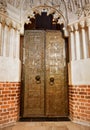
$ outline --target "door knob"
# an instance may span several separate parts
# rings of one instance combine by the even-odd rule
[[[38,75],[35,77],[36,81],[37,84],[41,83],[41,80],[39,75]]]
[[[52,76],[50,79],[50,85],[53,85],[54,83],[54,78]]]

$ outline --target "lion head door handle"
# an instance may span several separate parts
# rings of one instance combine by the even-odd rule
[[[37,84],[40,84],[41,82],[40,76],[38,74],[35,78]]]
[[[50,85],[53,85],[54,83],[54,78],[52,77],[50,77]]]

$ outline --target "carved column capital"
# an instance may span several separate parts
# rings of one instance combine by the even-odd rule
[[[64,33],[64,37],[68,37],[69,36],[68,31],[66,27],[63,28]]]
[[[80,27],[83,28],[85,27],[85,21],[83,20],[84,21],[80,21]]]
[[[2,21],[2,26],[5,27],[6,22],[4,18]]]
[[[90,26],[90,18],[87,18],[86,21],[86,26]]]
[[[79,24],[77,23],[75,23],[74,26],[75,31],[78,31],[79,27]]]
[[[9,25],[9,29],[13,28],[12,27],[12,22],[10,21]]]
[[[19,26],[21,25],[17,23],[16,26],[16,30],[20,31],[21,26]]]
[[[73,32],[74,31],[74,27],[75,26],[71,25],[68,27],[70,32]]]
[[[11,22],[11,20],[10,19],[6,19],[6,25],[9,26]]]

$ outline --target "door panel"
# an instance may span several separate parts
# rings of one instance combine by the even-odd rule
[[[66,109],[67,103],[67,97],[65,92],[65,88],[67,91],[67,85],[65,79],[66,81],[66,72],[65,65],[66,67],[65,51],[65,47],[64,38],[63,40],[61,32],[57,31],[50,31],[46,32],[46,115],[49,116],[66,116],[67,114],[67,107]]]
[[[67,116],[68,112],[67,105],[67,84],[66,64],[65,49],[65,45],[64,40],[60,31],[46,31],[46,32],[38,30],[31,30],[33,31],[27,30],[29,31],[25,31],[24,42],[24,46],[23,53],[24,51],[23,62],[23,71],[24,91],[24,106],[23,117],[32,117],[49,116],[53,117],[53,116],[57,117],[58,116]]]
[[[24,111],[23,116],[26,117],[35,116],[39,116],[44,115],[44,31],[25,31],[24,46],[24,52],[25,50],[24,59],[24,89],[25,87],[24,94]]]

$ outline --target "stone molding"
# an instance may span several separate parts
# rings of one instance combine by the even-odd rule
[[[0,12],[4,13],[8,12],[6,11],[7,5],[7,4],[5,0],[0,0]]]
[[[13,28],[19,31],[20,31],[20,23],[18,23],[10,18],[9,16],[4,14],[0,12],[0,24],[1,22],[3,26],[7,25],[8,26],[11,28]]]
[[[87,27],[90,26],[90,17],[87,17],[83,18],[74,22],[70,24],[68,24],[68,31],[71,32],[79,29],[79,27],[84,28],[87,26]],[[73,27],[74,27],[74,28],[73,29]]]
[[[90,4],[86,4],[86,5],[82,7],[77,9],[76,14],[77,14],[79,19],[82,17],[90,16]]]

